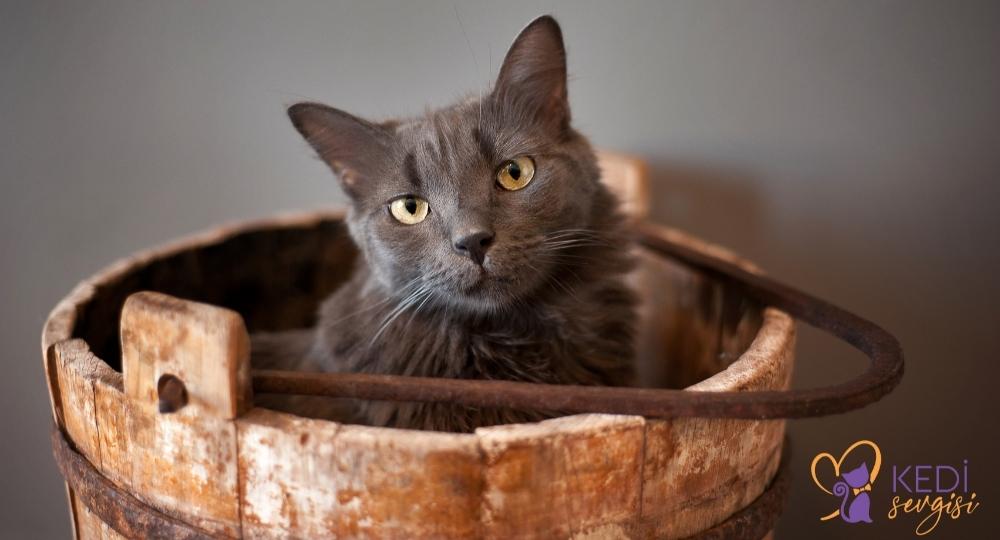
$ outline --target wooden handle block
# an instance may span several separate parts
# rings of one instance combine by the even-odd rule
[[[175,400],[177,404],[222,419],[234,419],[252,406],[252,390],[249,359],[249,337],[241,316],[228,309],[183,300],[155,292],[140,292],[130,296],[124,304],[121,319],[121,339],[124,383],[126,395],[137,402],[163,409],[160,398]],[[181,393],[186,394],[183,403],[176,401]],[[183,387],[175,385],[178,378]]]
[[[241,316],[230,310],[151,292],[131,294],[122,309],[121,330],[124,394],[113,388],[99,388],[96,395],[101,437],[102,469],[109,478],[167,514],[185,520],[212,535],[240,537],[239,489],[235,419],[252,405],[249,357],[249,338]]]

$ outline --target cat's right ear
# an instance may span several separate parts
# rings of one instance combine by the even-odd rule
[[[293,105],[288,109],[288,114],[294,126],[316,151],[321,159],[328,164],[341,181],[346,192],[352,197],[356,195],[367,177],[376,176],[380,161],[389,149],[392,139],[392,134],[382,126],[367,121],[337,109],[320,104],[307,102]]]

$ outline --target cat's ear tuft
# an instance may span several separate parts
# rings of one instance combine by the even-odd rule
[[[504,105],[520,109],[534,119],[559,130],[568,129],[570,120],[567,86],[566,54],[560,27],[553,17],[546,15],[534,20],[523,29],[514,41],[507,53],[494,88],[494,94]]]
[[[288,114],[295,128],[310,144],[341,180],[345,191],[352,196],[356,195],[366,177],[376,176],[378,168],[391,143],[392,133],[381,126],[367,121],[340,110],[317,103],[305,103],[293,104],[288,110]]]

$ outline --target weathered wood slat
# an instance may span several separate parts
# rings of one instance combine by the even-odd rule
[[[57,407],[57,420],[76,445],[78,450],[92,462],[96,464],[100,464],[100,452],[97,421],[95,411],[94,388],[95,382],[100,376],[103,363],[91,354],[84,340],[75,339],[64,341],[53,346],[53,361],[56,372],[57,384],[62,403],[73,405]]]
[[[479,535],[479,505],[481,490],[481,458],[475,436],[355,426],[302,418],[257,408],[238,420],[244,533],[253,538],[471,538]]]
[[[77,450],[92,463],[99,467],[102,461],[99,428],[96,408],[95,387],[113,380],[118,376],[105,363],[92,354],[84,340],[73,339],[51,344],[46,355],[47,371],[50,375],[50,391],[59,396],[54,402],[53,414],[56,422],[74,442]],[[80,502],[68,485],[67,489],[75,538],[82,540],[103,538],[103,523]]]
[[[483,510],[484,533],[490,538],[566,538],[576,535],[586,536],[601,531],[601,535],[625,534],[634,528],[639,513],[642,476],[641,472],[645,421],[640,417],[604,415],[577,415],[531,424],[489,427],[476,430],[485,460]]]
[[[106,538],[105,531],[106,525],[78,499],[74,497],[73,502],[75,521],[75,531],[77,540],[102,540]]]
[[[729,515],[744,507],[763,491],[776,471],[781,455],[785,424],[783,420],[761,421],[693,418],[669,420],[647,419],[643,491],[644,499],[642,521],[656,537],[682,538],[716,525]],[[719,374],[688,388],[692,391],[787,389],[791,381],[792,356],[794,352],[794,324],[788,316],[776,310],[766,309],[763,316],[765,322],[747,354]],[[769,356],[763,357],[753,353],[767,350]]]

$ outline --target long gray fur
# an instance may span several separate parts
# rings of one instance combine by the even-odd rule
[[[352,278],[321,304],[318,326],[310,332],[254,337],[254,365],[261,367],[591,385],[624,385],[632,383],[634,296],[622,281],[633,262],[617,201],[601,183],[595,155],[587,139],[570,126],[565,53],[558,23],[547,15],[532,22],[518,36],[507,55],[492,92],[412,119],[373,123],[319,104],[302,103],[288,109],[293,123],[337,175],[352,201],[347,220],[352,237],[362,253]],[[313,416],[324,416],[382,426],[466,432],[480,426],[539,420],[559,411],[521,411],[420,403],[358,402],[345,409],[342,402],[300,399],[272,400],[266,404]],[[529,155],[537,165],[534,180],[521,191],[506,191],[496,186],[496,169],[506,160]],[[418,225],[402,225],[389,214],[388,202],[402,195],[417,195],[430,203],[430,214]],[[455,234],[475,229],[488,229],[496,235],[481,265],[454,248]]]

